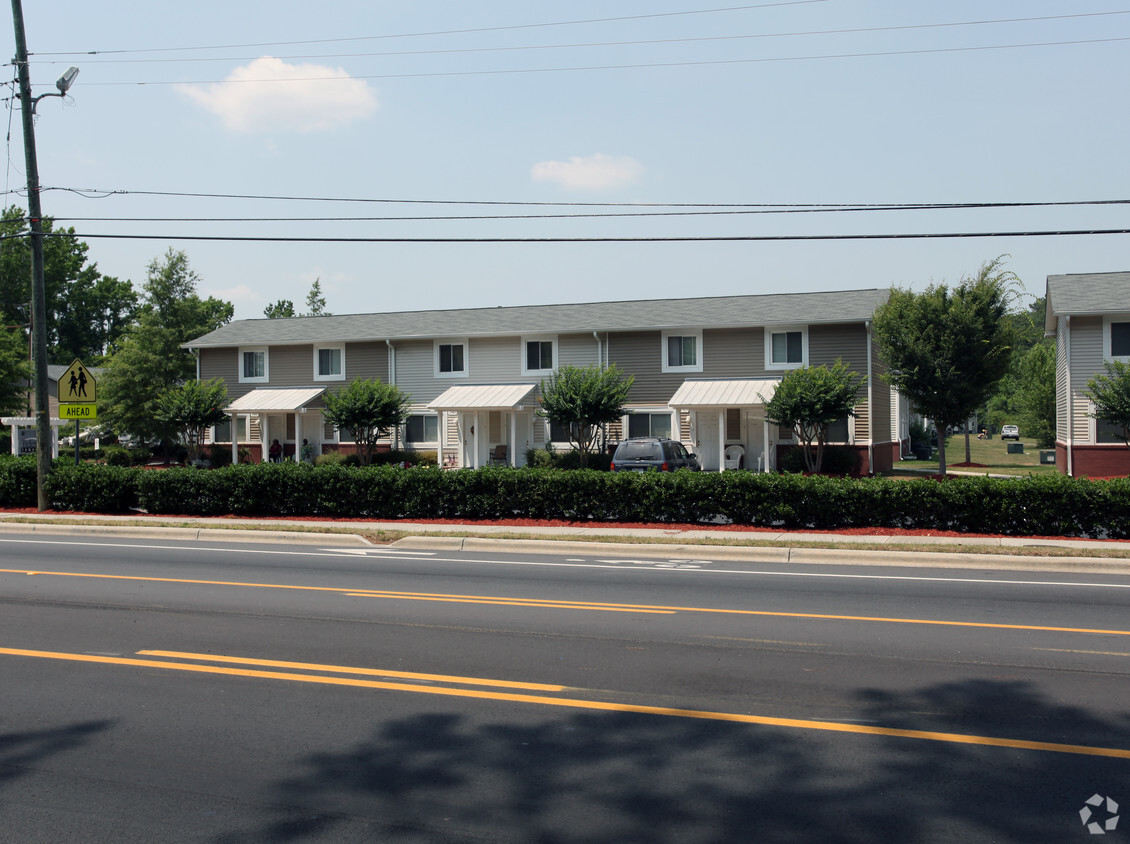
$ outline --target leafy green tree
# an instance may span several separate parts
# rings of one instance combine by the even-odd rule
[[[1130,364],[1115,360],[1104,363],[1105,375],[1100,374],[1089,379],[1087,387],[1083,392],[1095,405],[1094,417],[1111,424],[1121,429],[1121,439],[1130,447]]]
[[[410,397],[394,385],[387,384],[375,379],[356,379],[343,389],[335,393],[327,392],[324,397],[326,407],[323,413],[323,418],[342,431],[346,431],[356,444],[361,465],[366,466],[370,464],[379,440],[404,423],[409,415]]]
[[[87,263],[88,246],[76,238],[73,229],[56,229],[51,219],[44,219],[43,226],[46,236],[44,242],[44,283],[47,313],[47,339],[50,355],[55,361],[68,363],[77,356],[91,365],[108,352],[134,318],[139,299],[130,282],[102,276],[95,265]],[[13,205],[0,213],[0,318],[8,325],[26,325],[29,321],[31,262],[26,213]]]
[[[287,318],[292,318],[297,315],[293,301],[286,299],[279,299],[274,303],[267,306],[264,311],[264,316],[270,319]]]
[[[595,364],[586,367],[562,366],[541,382],[539,388],[541,406],[537,414],[561,425],[578,453],[581,466],[586,466],[595,444],[600,425],[615,421],[621,417],[634,380],[632,376],[624,377],[616,364],[603,369]]]
[[[187,447],[189,463],[198,460],[203,448],[206,430],[212,426],[224,421],[227,417],[223,410],[228,401],[228,392],[222,379],[217,378],[206,382],[193,379],[164,391],[157,399],[157,416],[160,423],[178,434]]]
[[[976,276],[963,279],[951,292],[946,285],[932,285],[920,293],[896,288],[876,312],[873,325],[881,356],[888,368],[884,379],[909,398],[917,410],[934,422],[939,434],[939,472],[946,474],[945,431],[965,423],[1009,370],[1013,345],[1013,328],[1004,318],[1014,294],[1016,275],[1002,268],[1003,255],[982,265]]]
[[[26,410],[27,386],[30,382],[32,375],[28,357],[28,348],[26,336],[17,328],[0,328],[0,414],[7,415],[21,414]]]
[[[766,419],[775,424],[790,426],[801,446],[806,470],[815,474],[821,470],[825,445],[830,425],[838,420],[855,415],[854,409],[866,378],[848,370],[843,361],[838,359],[831,368],[824,366],[804,367],[788,371],[779,382],[771,399],[765,402]]]
[[[326,309],[326,301],[322,292],[320,282],[320,278],[316,278],[311,287],[306,299],[307,312],[303,316],[328,316],[332,315]]]
[[[1021,424],[1023,430],[1035,432],[1046,427],[1034,422],[1023,396],[1031,398],[1033,393],[1041,390],[1041,384],[1028,382],[1030,378],[1043,375],[1025,364],[1029,353],[1036,345],[1051,345],[1051,341],[1043,337],[1046,302],[1045,298],[1038,298],[1022,311],[1011,312],[1005,316],[1013,331],[1014,348],[1008,373],[1003,377],[984,405],[976,411],[978,417],[984,424],[998,429],[1004,424]]]
[[[191,268],[185,253],[170,249],[162,259],[155,259],[150,263],[138,320],[122,339],[120,346],[107,362],[99,385],[102,398],[100,413],[105,423],[119,433],[131,432],[150,442],[170,437],[176,431],[159,417],[158,400],[163,393],[195,376],[195,358],[181,344],[212,331],[231,320],[235,310],[231,304],[214,298],[202,299],[195,293],[199,278]]]
[[[1029,348],[1020,359],[1019,381],[1015,394],[1015,400],[1018,413],[1017,419],[1022,433],[1035,439],[1039,448],[1049,448],[1055,445],[1056,431],[1056,351],[1053,343],[1046,341]]]

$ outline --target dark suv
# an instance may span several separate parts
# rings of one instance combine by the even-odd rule
[[[680,441],[648,437],[623,440],[618,446],[612,459],[611,471],[645,471],[649,469],[655,469],[659,471],[671,471],[682,468],[699,471],[701,467],[696,455],[687,451]]]

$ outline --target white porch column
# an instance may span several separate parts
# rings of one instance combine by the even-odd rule
[[[762,466],[762,472],[769,472],[770,456],[769,447],[770,449],[769,424],[769,420],[763,417],[762,422],[763,423],[764,455]]]
[[[260,462],[269,462],[269,446],[267,440],[269,433],[269,418],[263,413],[259,414],[260,422],[260,437],[261,455]]]
[[[510,445],[508,450],[509,460],[509,464],[512,468],[517,466],[517,414],[514,410],[510,410]]]
[[[718,435],[719,459],[719,472],[725,471],[725,420],[726,414],[724,408],[719,408],[718,415],[719,426]]]
[[[11,452],[14,456],[18,456],[19,452],[19,447],[18,426],[14,423],[10,424],[11,436]]]
[[[295,413],[295,449],[294,462],[299,463],[302,461],[302,424],[302,416],[305,410],[304,408],[298,408]]]

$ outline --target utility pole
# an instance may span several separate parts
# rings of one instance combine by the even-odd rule
[[[12,0],[17,55],[13,62],[17,67],[20,93],[28,190],[28,204],[32,270],[32,340],[34,356],[35,408],[37,463],[37,491],[38,511],[50,509],[46,491],[46,480],[51,467],[51,429],[49,411],[45,289],[44,280],[44,248],[40,198],[40,188],[34,134],[34,102],[32,95],[21,0]]]

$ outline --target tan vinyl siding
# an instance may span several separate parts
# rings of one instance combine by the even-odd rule
[[[388,348],[383,342],[364,342],[360,343],[346,343],[345,348],[345,357],[344,366],[346,383],[358,379],[375,379],[385,383],[389,383]],[[311,357],[311,373],[314,361]]]
[[[234,348],[221,348],[219,349],[200,349],[199,366],[200,378],[205,381],[217,378],[223,379],[227,387],[229,399],[233,401],[255,388],[255,384],[238,384],[238,350]]]
[[[831,366],[839,358],[853,370],[866,375],[867,353],[867,338],[865,325],[855,324],[823,325],[809,326],[809,365],[814,366],[824,365]]]
[[[558,366],[569,365],[579,367],[586,367],[597,363],[598,348],[596,339],[590,334],[564,334],[558,336]]]
[[[762,330],[738,329],[724,329],[703,331],[703,373],[690,377],[715,378],[749,378],[761,373],[758,369],[763,366],[764,350],[764,342]],[[657,354],[661,351],[657,344]]]
[[[1092,435],[1093,421],[1090,415],[1090,401],[1082,392],[1090,378],[1103,371],[1103,341],[1102,337],[1103,321],[1101,317],[1075,317],[1071,319],[1070,335],[1071,349],[1070,376],[1072,396],[1071,403],[1073,436],[1076,443],[1093,443]]]
[[[313,373],[313,346],[271,346],[268,351],[268,365],[269,383],[256,386],[287,387],[308,386],[314,384]]]

